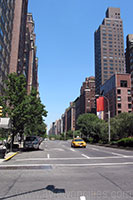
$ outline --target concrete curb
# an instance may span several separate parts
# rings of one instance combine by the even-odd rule
[[[16,153],[11,154],[13,155],[7,156],[4,160],[4,162],[9,160],[13,157],[19,153],[20,152],[16,152]]]

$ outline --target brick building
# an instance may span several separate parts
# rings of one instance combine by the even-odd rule
[[[113,117],[119,114],[120,113],[125,112],[129,112],[129,114],[132,110],[131,93],[131,79],[130,74],[115,74],[101,86],[101,92],[109,101],[110,116]],[[104,118],[107,119],[108,105],[107,101],[105,98],[104,107],[105,105],[104,112]]]
[[[95,113],[95,77],[91,76],[93,77],[89,77],[85,79],[85,83],[84,81],[83,84],[80,90],[80,102],[81,114],[86,113]]]
[[[19,74],[23,73],[24,61],[25,42],[26,30],[27,11],[28,4],[28,0],[14,0],[15,5],[14,16],[13,25],[12,36],[10,60],[9,71],[9,73],[13,73],[14,72],[18,74]]]
[[[0,1],[0,94],[3,94],[4,86],[4,80],[6,80],[9,73],[10,54],[11,50],[12,32],[13,26],[14,15],[15,5],[15,1],[13,0],[9,0],[11,1]]]
[[[75,131],[75,104],[72,102],[71,101],[69,108],[66,109],[66,124],[67,122],[66,127],[66,131],[72,130],[70,131]]]
[[[132,100],[132,112],[133,110],[133,34],[129,34],[128,36],[127,34],[126,43],[126,55],[125,53],[126,57],[126,72],[131,74],[131,86]]]
[[[29,94],[31,90],[32,86],[33,87],[38,91],[38,60],[36,56],[36,46],[35,44],[36,36],[34,32],[34,22],[33,17],[31,13],[28,13],[27,15],[26,32],[25,50],[25,52],[24,57],[25,55],[24,62],[24,67],[23,71],[26,76],[27,82],[27,93]]]

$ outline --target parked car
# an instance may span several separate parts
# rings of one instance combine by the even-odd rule
[[[78,138],[74,138],[71,143],[71,147],[84,147],[85,149],[86,145],[86,143],[82,138],[76,137]]]
[[[24,141],[24,148],[25,150],[30,149],[37,149],[35,150],[39,149],[40,141],[38,136],[27,136],[25,140]]]

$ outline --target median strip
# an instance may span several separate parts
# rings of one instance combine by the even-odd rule
[[[8,161],[9,160],[17,154],[19,153],[17,152],[15,153],[8,155],[10,156],[7,155],[5,159],[4,160],[4,161]]]

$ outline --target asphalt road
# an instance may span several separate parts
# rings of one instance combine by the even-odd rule
[[[23,199],[26,200],[63,200],[133,200],[133,151],[123,150],[91,145],[87,145],[87,148],[71,148],[70,141],[46,141],[41,144],[40,150],[20,153],[7,162],[2,162],[0,165],[0,199],[19,200]]]

